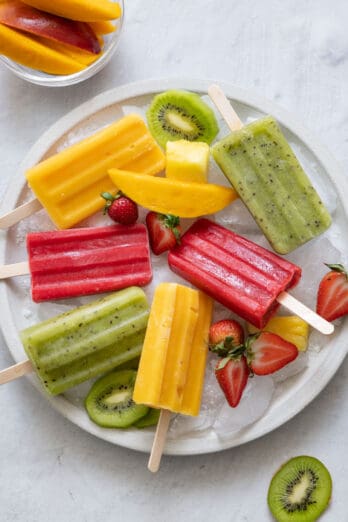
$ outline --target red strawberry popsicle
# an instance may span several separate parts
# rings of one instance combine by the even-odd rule
[[[0,274],[1,278],[28,273],[30,268],[32,297],[35,302],[88,295],[117,290],[131,286],[143,286],[150,282],[152,278],[149,243],[145,225],[137,224],[128,226],[116,224],[111,226],[31,233],[27,235],[27,247],[29,258],[29,267],[27,262],[0,267]]]
[[[170,253],[168,259],[169,265],[172,270],[237,314],[257,327],[262,328],[276,311],[279,305],[277,298],[282,292],[295,286],[301,277],[301,268],[245,238],[207,219],[200,219],[194,223],[181,239],[181,244],[176,246]]]

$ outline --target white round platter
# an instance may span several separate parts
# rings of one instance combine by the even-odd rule
[[[301,373],[284,382],[279,386],[266,413],[257,422],[227,437],[221,438],[211,429],[193,436],[167,440],[165,453],[173,455],[192,455],[218,451],[243,444],[266,434],[285,423],[311,402],[327,384],[342,362],[348,350],[348,321],[339,325],[334,335],[327,339],[325,347],[319,352],[310,357],[308,367]],[[26,169],[59,150],[81,133],[90,133],[123,115],[122,108],[131,106],[144,108],[154,94],[169,89],[188,89],[206,95],[210,81],[183,79],[151,80],[122,86],[97,96],[69,113],[44,133],[32,148],[12,180],[1,210],[2,215],[27,200],[30,194],[23,175]],[[348,226],[348,183],[339,167],[328,151],[283,109],[251,92],[222,83],[221,86],[243,120],[254,119],[265,114],[271,114],[277,118],[290,142],[295,145],[300,160],[311,167],[337,194],[338,201],[334,216],[333,225],[344,257],[348,258],[348,247],[344,239]],[[102,439],[131,449],[148,452],[152,444],[153,430],[110,430],[100,428],[91,422],[84,410],[82,403],[69,394],[65,396],[48,397],[34,375],[29,377],[32,383],[61,414],[86,431]],[[0,285],[0,322],[7,345],[16,363],[24,360],[25,355],[17,332],[28,325],[15,283],[7,282]],[[18,248],[13,229],[2,232],[0,247],[0,263],[10,263],[23,260],[24,250]],[[309,244],[301,248],[311,248]]]

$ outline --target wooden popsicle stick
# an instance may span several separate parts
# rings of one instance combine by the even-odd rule
[[[154,439],[148,464],[148,470],[154,473],[157,472],[160,466],[161,459],[165,443],[170,420],[171,414],[169,410],[162,409],[160,415],[156,430]]]
[[[332,334],[334,330],[334,326],[292,296],[286,292],[282,292],[277,299],[278,302],[300,317],[314,328],[323,334],[327,335]],[[225,120],[231,131],[240,130],[243,126],[243,124],[234,110],[220,87],[216,85],[211,85],[208,89],[208,94]]]
[[[43,208],[41,204],[38,199],[34,199],[20,206],[8,213],[0,217],[0,229],[6,229],[19,222],[23,219],[30,216],[36,212]]]
[[[211,85],[208,89],[209,96],[221,114],[231,131],[235,131],[240,129],[244,126],[240,119],[222,90],[218,85]]]
[[[289,294],[284,291],[278,296],[277,301],[292,312],[300,317],[314,328],[323,334],[328,335],[332,334],[334,331],[334,325],[329,322],[309,308],[305,305]]]
[[[30,262],[26,261],[14,264],[4,265],[0,266],[0,279],[5,279],[10,278],[16,276],[30,274],[29,263]]]
[[[33,368],[32,363],[28,360],[21,362],[16,364],[4,370],[0,371],[0,385],[10,382],[27,374],[32,372]]]

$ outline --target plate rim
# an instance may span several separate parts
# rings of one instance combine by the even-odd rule
[[[206,93],[208,86],[217,81],[185,78],[162,78],[128,83],[106,91],[86,101],[59,119],[42,134],[30,149],[21,163],[17,173],[10,181],[1,208],[1,214],[13,209],[24,186],[22,173],[29,167],[37,163],[50,148],[65,134],[72,128],[107,107],[136,97],[179,88]],[[299,389],[295,395],[301,394],[301,400],[293,402],[286,412],[279,411],[282,405],[277,405],[274,422],[268,423],[264,421],[267,414],[250,426],[225,439],[221,439],[212,433],[207,437],[196,437],[168,440],[164,453],[168,455],[191,455],[211,453],[231,448],[251,441],[273,431],[287,422],[305,408],[325,387],[341,365],[348,351],[348,344],[344,343],[345,334],[348,329],[348,322],[335,340],[341,347],[329,361],[329,367],[325,365],[325,371],[321,368]],[[261,96],[254,91],[237,87],[225,82],[218,82],[229,98],[253,107],[262,112],[272,113],[283,127],[289,129],[311,152],[321,164],[334,186],[348,220],[348,204],[340,194],[348,194],[348,183],[339,164],[326,147],[287,111],[273,102]],[[109,442],[130,449],[145,452],[150,450],[154,432],[148,430],[136,431],[105,430],[95,425],[88,419],[87,415],[62,396],[54,397],[48,396],[34,377],[28,376],[30,381],[58,412],[73,423],[89,433]],[[16,351],[21,346],[18,333],[11,322],[10,304],[6,285],[0,285],[0,305],[3,312],[0,316],[0,324],[9,352],[18,363]],[[0,248],[0,260],[4,262],[7,243],[6,239],[7,231],[1,231],[3,239]]]

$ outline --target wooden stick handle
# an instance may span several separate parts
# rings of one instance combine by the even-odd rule
[[[235,131],[241,129],[243,126],[243,124],[227,98],[221,88],[217,85],[211,85],[208,89],[208,94],[211,99],[219,111],[226,122],[231,131]]]
[[[33,371],[32,363],[28,360],[26,360],[10,367],[4,370],[0,371],[0,385],[7,383],[23,376]]]
[[[169,410],[162,409],[160,415],[155,435],[148,464],[148,470],[154,473],[157,472],[160,466],[161,459],[165,443],[170,420],[171,414]]]
[[[6,265],[0,265],[0,279],[5,279],[10,278],[16,276],[29,274],[30,272],[29,265],[28,261],[27,261],[19,263]]]
[[[309,308],[292,296],[286,292],[283,292],[278,296],[277,301],[288,309],[292,312],[297,315],[321,333],[327,335],[334,333],[334,325],[329,322]]]
[[[42,208],[41,203],[36,199],[34,199],[20,206],[8,213],[0,217],[0,229],[6,229],[19,222],[23,219],[30,216]]]

